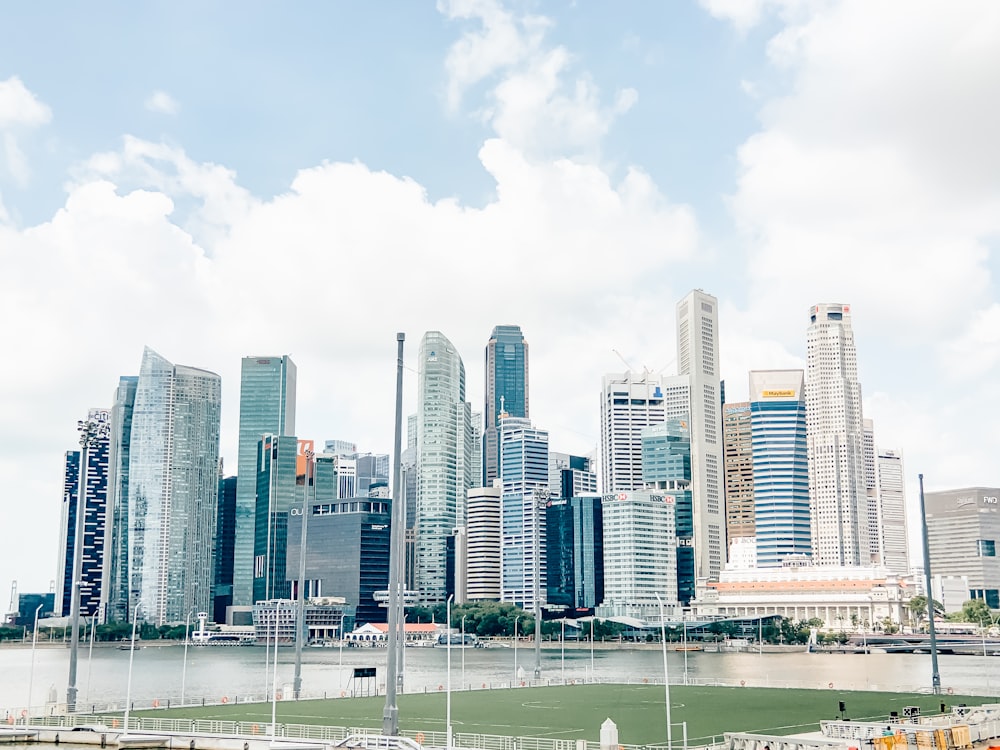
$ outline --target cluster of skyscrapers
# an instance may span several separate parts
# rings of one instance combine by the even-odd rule
[[[481,413],[467,399],[464,361],[443,332],[429,331],[419,343],[417,411],[409,418],[399,489],[405,512],[406,600],[426,604],[493,599],[566,613],[653,618],[661,606],[676,615],[728,569],[765,571],[793,567],[877,566],[904,575],[908,564],[902,454],[876,445],[871,421],[864,418],[849,305],[819,304],[810,309],[806,338],[806,370],[759,370],[748,373],[749,401],[728,403],[720,373],[718,301],[697,289],[677,303],[677,373],[627,372],[604,375],[599,400],[600,441],[591,456],[575,456],[550,449],[548,432],[529,419],[529,347],[518,325],[497,325],[484,346],[485,398]],[[140,616],[158,623],[183,621],[193,611],[210,611],[219,622],[258,603],[297,596],[341,598],[355,623],[386,620],[379,593],[388,588],[391,511],[389,456],[358,452],[354,444],[328,440],[322,450],[295,435],[296,367],[287,356],[246,357],[242,363],[237,476],[225,478],[219,453],[221,378],[203,370],[175,365],[146,348],[138,376],[122,376],[111,409],[90,411],[79,450],[67,453],[57,606],[68,614],[73,577],[81,581],[81,612],[111,620]],[[83,534],[77,532],[76,513],[83,512]]]

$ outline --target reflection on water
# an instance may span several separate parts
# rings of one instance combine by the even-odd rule
[[[667,656],[671,683],[695,683],[716,682],[780,687],[793,686],[840,689],[927,690],[932,680],[929,654],[781,654],[672,652]],[[144,646],[134,654],[132,696],[137,708],[157,700],[163,705],[180,700],[183,680],[186,702],[217,702],[225,695],[230,702],[265,695],[271,683],[272,670],[265,671],[265,650],[261,647],[190,647],[184,675],[184,648],[178,645]],[[597,650],[566,648],[564,657],[558,646],[541,650],[542,681],[582,680],[653,682],[663,680],[663,666],[661,650]],[[303,651],[303,695],[336,697],[342,692],[384,690],[386,655],[385,649],[310,648]],[[517,648],[451,649],[451,687],[494,685],[531,680],[536,661],[531,645]],[[80,651],[77,683],[81,711],[90,705],[125,701],[129,652],[106,647]],[[1000,694],[1000,657],[940,655],[941,685],[958,693],[992,695]],[[69,651],[61,645],[36,649],[31,704],[39,707],[51,698],[65,701]],[[0,709],[26,706],[31,672],[31,648],[10,646],[0,649]],[[405,650],[405,691],[436,691],[447,683],[447,650],[443,648],[415,648]],[[293,678],[293,648],[279,649],[278,686],[290,685]],[[377,679],[366,683],[350,680],[355,667],[376,667]]]

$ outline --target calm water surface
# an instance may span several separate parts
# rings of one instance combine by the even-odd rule
[[[931,680],[931,656],[924,654],[846,654],[669,652],[668,667],[672,684],[689,683],[828,688],[831,683],[835,689],[927,690]],[[264,647],[189,647],[185,672],[184,647],[179,645],[145,646],[134,653],[131,695],[136,708],[179,702],[183,684],[186,703],[263,699],[273,679],[272,666],[266,672]],[[33,671],[31,645],[0,647],[0,712],[25,707],[31,680],[31,706],[40,707],[50,701],[64,703],[68,676],[69,649],[59,644],[36,648]],[[611,682],[663,682],[662,651],[629,649],[597,650],[566,648],[564,657],[557,645],[542,650],[542,682],[597,680]],[[303,695],[336,697],[342,694],[384,694],[386,649],[310,648],[303,650]],[[532,681],[535,659],[532,646],[514,648],[460,649],[451,650],[451,689],[507,686]],[[81,709],[124,703],[130,652],[108,647],[95,647],[91,656],[83,645],[78,660],[78,700]],[[1000,657],[940,655],[941,686],[961,694],[1000,695]],[[437,691],[447,684],[447,650],[443,648],[406,648],[404,692]],[[293,649],[285,646],[278,651],[277,683],[280,689],[293,681]],[[375,667],[375,680],[352,680],[353,669],[359,667]]]

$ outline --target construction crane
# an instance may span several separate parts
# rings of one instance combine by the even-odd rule
[[[7,623],[11,623],[15,621],[19,615],[19,610],[17,594],[17,579],[12,580],[10,601],[5,620]]]

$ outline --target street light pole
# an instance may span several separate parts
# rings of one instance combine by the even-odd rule
[[[537,681],[541,676],[541,606],[540,602],[541,594],[541,564],[542,556],[541,552],[540,527],[542,512],[548,500],[548,493],[544,491],[533,491],[532,496],[533,525],[534,537],[534,583],[533,598],[535,622],[535,659],[534,676]]]
[[[511,685],[513,688],[518,679],[517,647],[518,633],[518,623],[520,618],[519,614],[515,619],[514,623],[513,638],[514,668],[514,673]]]
[[[31,666],[29,677],[27,711],[26,717],[30,716],[31,712],[32,698],[33,680],[35,657],[35,649],[37,641],[38,619],[40,610],[44,604],[39,604],[36,609],[34,616],[34,621],[32,645]]]
[[[665,628],[665,617],[663,607],[663,603],[659,593],[655,594],[658,603],[661,623],[661,637],[663,660],[665,692],[666,721],[667,741],[667,750],[672,750],[672,730],[668,667]]]
[[[139,613],[142,607],[142,603],[138,602],[135,607],[133,618],[132,639],[131,637],[127,687],[125,708],[123,719],[123,734],[128,734],[129,726],[129,716],[131,705],[132,670],[133,665],[136,635]]]
[[[446,629],[447,647],[446,651],[447,655],[446,702],[446,749],[450,750],[452,746],[451,700],[451,642],[452,638],[451,629],[451,606],[454,594],[449,594],[446,605],[446,616],[447,622]]]
[[[465,681],[465,651],[466,647],[465,636],[465,625],[466,615],[463,614],[461,621],[462,654],[462,662],[461,683],[462,681],[461,689],[464,689]]]
[[[182,706],[184,705],[186,688],[186,676],[187,660],[190,626],[190,620],[193,610],[190,610],[186,617],[185,628],[184,655],[182,673],[181,704]]]
[[[295,652],[295,667],[293,683],[294,699],[298,700],[300,696],[302,680],[301,674],[303,638],[308,639],[308,632],[305,621],[305,587],[307,531],[308,517],[310,510],[309,496],[310,478],[315,452],[308,449],[304,451],[305,463],[303,486],[303,497],[301,517],[300,551],[297,600]]]
[[[390,561],[389,581],[386,698],[382,719],[382,736],[397,736],[399,730],[396,694],[401,673],[398,653],[403,647],[403,639],[399,636],[402,625],[402,603],[401,590],[403,583],[404,541],[405,510],[403,503],[401,459],[402,413],[403,355],[405,336],[404,332],[396,332],[397,358],[394,427],[394,443],[390,537]]]

